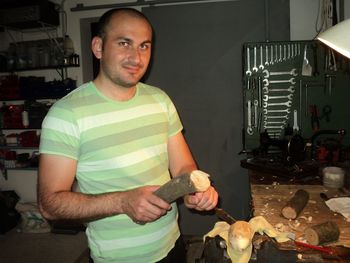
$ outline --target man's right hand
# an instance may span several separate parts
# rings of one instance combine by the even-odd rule
[[[121,205],[123,213],[127,214],[134,222],[138,223],[151,222],[156,220],[167,213],[171,209],[171,205],[152,193],[160,187],[158,186],[144,186],[127,191],[123,193],[122,201]]]

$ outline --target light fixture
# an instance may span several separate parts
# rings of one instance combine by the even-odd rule
[[[338,52],[347,57],[350,58],[350,19],[347,19],[337,24],[323,32],[318,35],[317,39]]]

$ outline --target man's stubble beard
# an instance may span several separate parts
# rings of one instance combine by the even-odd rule
[[[115,75],[113,74],[113,70],[109,70],[109,68],[105,66],[103,64],[101,65],[105,75],[109,80],[120,87],[127,89],[134,87],[139,81],[142,77],[142,76],[135,81],[131,82],[132,81],[122,80],[124,79],[117,75]]]

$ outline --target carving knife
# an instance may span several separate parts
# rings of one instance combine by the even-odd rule
[[[215,210],[215,213],[218,217],[219,218],[224,221],[231,225],[232,224],[236,222],[237,220],[231,216],[231,215],[224,210],[224,209],[216,207],[214,210]]]

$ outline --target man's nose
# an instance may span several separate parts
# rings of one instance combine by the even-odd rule
[[[138,64],[141,60],[141,57],[140,50],[139,50],[136,48],[131,48],[129,51],[129,60],[136,64],[137,62]]]

